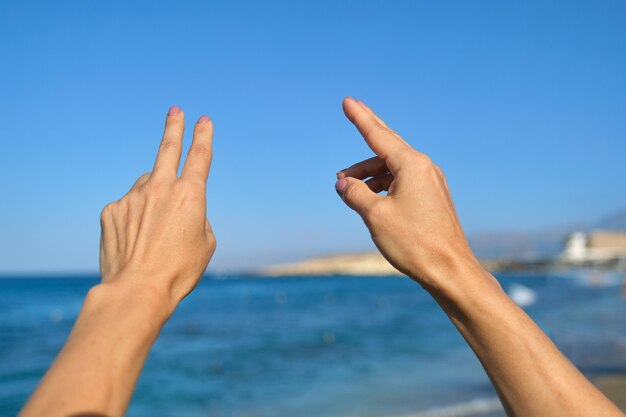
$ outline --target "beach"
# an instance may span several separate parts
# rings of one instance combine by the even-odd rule
[[[593,381],[596,386],[624,412],[626,413],[626,374],[616,374],[614,375],[608,375],[594,379]]]
[[[149,357],[127,416],[292,416],[402,417],[503,416],[498,399],[478,361],[439,308],[418,285],[403,277],[285,277],[268,280],[247,276],[206,277],[169,320]],[[620,296],[619,283],[607,281],[598,286],[580,274],[571,276],[515,275],[498,275],[500,282],[576,365],[616,403],[624,408],[626,380],[626,301]],[[0,279],[0,335],[0,414],[14,416],[58,351],[68,333],[87,290],[98,281],[94,278],[36,278]]]

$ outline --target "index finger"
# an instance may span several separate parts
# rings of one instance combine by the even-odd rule
[[[348,97],[343,102],[343,109],[346,116],[357,128],[370,148],[381,158],[385,160],[406,150],[406,143],[399,139],[388,127],[381,123],[367,110],[352,98]]]
[[[188,154],[181,177],[201,181],[206,184],[210,168],[212,157],[212,146],[213,124],[209,116],[203,115],[199,119],[195,127],[193,141]]]
[[[390,128],[388,126],[371,108],[362,101],[360,100],[356,100],[359,105],[360,105],[364,108],[375,118],[377,122],[383,126],[383,127],[388,129],[391,130],[394,135],[394,136],[404,143],[410,146],[405,140]]]
[[[184,129],[184,114],[181,109],[176,106],[172,106],[168,112],[165,129],[161,143],[153,169],[153,176],[158,177],[163,176],[176,177],[180,161],[182,146],[182,141]]]

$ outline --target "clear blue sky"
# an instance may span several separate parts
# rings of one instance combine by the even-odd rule
[[[120,198],[140,174],[150,170],[160,137],[165,113],[172,103],[181,106],[192,121],[206,111],[216,124],[214,163],[208,187],[208,212],[219,242],[212,269],[244,268],[331,252],[362,250],[372,247],[360,219],[343,205],[334,192],[335,171],[371,154],[341,112],[341,99],[348,94],[367,102],[413,145],[426,152],[445,169],[463,222],[467,231],[528,230],[594,219],[626,205],[626,1],[579,2],[441,1],[181,2],[15,1],[0,4],[0,150],[0,271],[76,271],[97,269],[100,209],[108,202]]]

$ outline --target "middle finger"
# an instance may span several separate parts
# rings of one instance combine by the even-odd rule
[[[373,157],[353,165],[350,167],[340,171],[337,175],[338,179],[350,177],[361,179],[386,174],[389,170],[384,160],[379,157]]]

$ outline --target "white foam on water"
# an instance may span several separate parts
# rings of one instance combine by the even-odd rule
[[[477,416],[502,411],[503,413],[504,410],[498,398],[477,398],[464,403],[454,404],[455,405],[436,407],[415,413],[399,415],[394,417],[456,417]]]
[[[526,307],[531,305],[536,302],[537,296],[534,290],[525,286],[518,284],[512,284],[509,289],[508,293],[509,297],[521,307]]]

